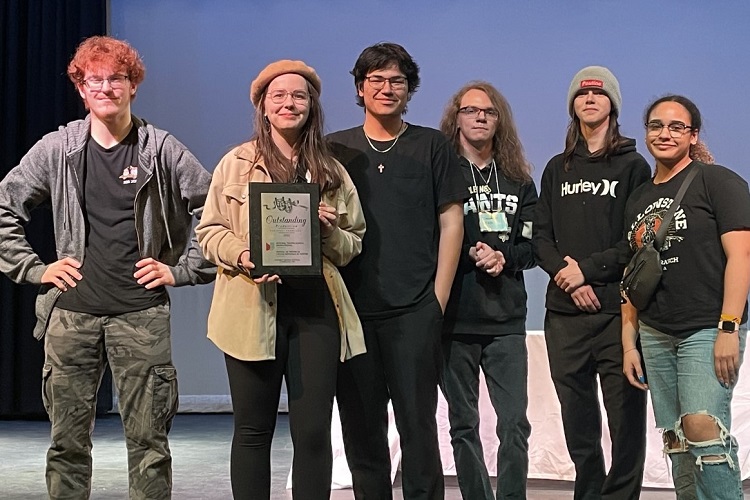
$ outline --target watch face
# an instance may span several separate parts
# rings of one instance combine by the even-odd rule
[[[733,332],[737,330],[739,325],[735,322],[731,321],[721,321],[719,324],[719,329],[723,331],[729,332]]]

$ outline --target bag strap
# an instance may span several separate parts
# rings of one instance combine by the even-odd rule
[[[659,229],[656,234],[654,244],[656,248],[660,251],[666,237],[667,230],[684,195],[692,181],[698,172],[698,168],[694,166],[683,181],[678,192],[671,205],[661,222]]]

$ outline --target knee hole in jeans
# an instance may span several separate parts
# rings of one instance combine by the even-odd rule
[[[732,448],[737,446],[736,440],[730,435],[728,430],[719,418],[704,411],[682,415],[678,425],[678,434],[687,442],[696,458],[696,464],[702,472],[704,465],[718,465],[727,464],[731,469],[735,469],[736,464],[731,455]]]
[[[682,415],[678,426],[677,433],[681,438],[686,440],[688,444],[696,446],[703,446],[719,444],[724,444],[729,436],[729,432],[718,417],[709,414],[705,411],[687,414]]]

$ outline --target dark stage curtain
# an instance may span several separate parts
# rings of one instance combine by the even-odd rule
[[[66,67],[78,44],[87,36],[106,33],[106,0],[1,0],[0,5],[0,177],[4,177],[36,141],[62,124],[86,115],[80,99],[66,75]],[[41,398],[41,373],[43,361],[43,345],[32,337],[32,331],[35,323],[34,304],[37,290],[35,286],[15,284],[0,274],[0,418],[46,418]],[[48,208],[41,207],[34,212],[32,221],[26,228],[29,241],[46,263],[55,260],[52,217]]]

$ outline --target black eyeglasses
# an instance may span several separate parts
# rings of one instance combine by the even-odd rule
[[[674,138],[680,137],[688,131],[693,129],[693,127],[678,121],[664,124],[660,121],[656,120],[645,123],[645,125],[648,135],[659,135],[665,126],[668,129],[670,136]]]
[[[481,108],[473,106],[460,107],[459,112],[467,116],[474,118],[479,118],[480,113],[484,113],[485,117],[493,120],[498,118],[499,114],[497,110],[493,108]]]
[[[109,82],[110,88],[115,89],[121,89],[125,87],[125,82],[129,79],[129,75],[115,74],[107,78],[93,77],[83,80],[84,84],[91,90],[98,91],[102,89],[105,81]]]
[[[402,76],[398,76],[387,78],[381,76],[375,75],[377,76],[370,76],[364,77],[374,89],[379,90],[384,87],[386,82],[388,82],[392,90],[401,90],[405,88],[408,82],[407,78]]]

